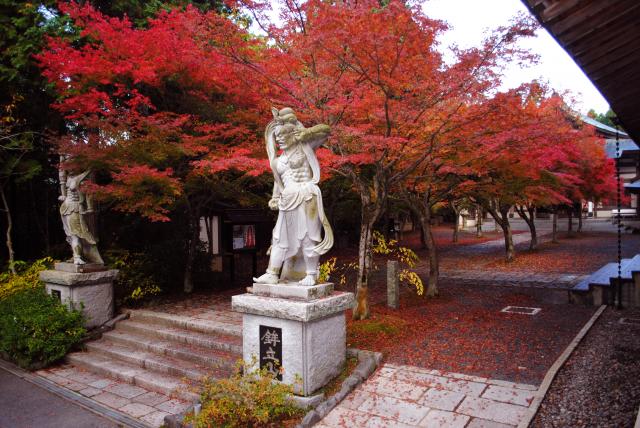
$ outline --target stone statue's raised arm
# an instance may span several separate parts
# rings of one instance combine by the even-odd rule
[[[315,150],[320,146],[328,139],[330,132],[330,126],[323,124],[319,124],[309,128],[305,128],[298,131],[296,136],[300,142],[308,144]]]

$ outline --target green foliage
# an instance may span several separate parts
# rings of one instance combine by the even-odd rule
[[[201,396],[202,410],[197,416],[192,418],[195,427],[199,428],[220,427],[228,428],[239,427],[261,427],[282,426],[283,421],[302,416],[304,411],[294,405],[290,398],[293,391],[291,386],[274,381],[274,377],[264,370],[255,370],[243,375],[238,374],[228,379],[211,379],[205,380]]]
[[[336,268],[337,257],[332,257],[319,265],[318,283],[322,283],[326,282],[330,279],[330,275]]]
[[[415,271],[409,270],[414,268],[419,260],[417,254],[409,248],[399,246],[397,240],[391,240],[387,241],[383,235],[377,231],[373,231],[373,238],[372,253],[377,254],[395,257],[400,263],[408,267],[399,271],[399,280],[415,288],[418,295],[424,295],[424,285],[419,275]]]
[[[610,108],[604,113],[596,113],[594,109],[590,109],[587,115],[592,118],[601,123],[611,127],[615,127],[615,121],[618,119],[614,111]]]
[[[77,344],[85,333],[83,316],[79,310],[70,311],[56,299],[46,294],[42,288],[23,290],[15,293],[0,302],[0,352],[24,368],[36,368],[43,367],[62,358],[73,345]]]
[[[44,270],[50,268],[53,262],[52,258],[48,257],[37,260],[31,264],[21,261],[14,262],[13,266],[16,271],[16,275],[9,271],[0,273],[0,302],[17,292],[29,289],[34,289],[40,287],[41,283],[39,277],[39,273]]]
[[[138,26],[143,27],[147,25],[147,20],[154,17],[161,11],[168,11],[174,8],[185,8],[189,5],[193,6],[204,12],[213,10],[214,11],[222,12],[226,10],[223,2],[216,0],[150,0],[146,1],[132,0],[93,0],[89,2],[103,13],[110,16],[121,17],[126,16]]]
[[[118,276],[114,284],[116,296],[121,303],[127,305],[138,305],[151,297],[158,295],[162,292],[154,277],[154,266],[156,266],[152,258],[145,253],[134,253],[126,251],[112,251],[107,253],[107,259],[110,266],[120,271]]]

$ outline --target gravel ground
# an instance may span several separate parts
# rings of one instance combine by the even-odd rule
[[[618,311],[609,307],[561,369],[548,392],[532,425],[538,427],[633,427],[640,404],[640,324],[632,325],[619,323],[621,317],[640,319],[640,309]]]

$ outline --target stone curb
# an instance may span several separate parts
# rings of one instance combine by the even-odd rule
[[[339,392],[318,405],[315,409],[311,410],[306,414],[301,423],[296,426],[296,428],[309,428],[316,424],[340,403],[350,393],[373,373],[381,363],[383,358],[381,353],[350,348],[347,351],[347,357],[358,357],[358,364],[352,374],[345,379]]]
[[[518,424],[517,428],[528,428],[536,415],[542,402],[558,372],[579,344],[589,331],[590,329],[607,307],[606,305],[602,305],[594,314],[578,333],[572,341],[558,358],[547,372],[543,381],[537,391],[534,399],[530,406],[524,419]],[[639,428],[637,422],[635,428]]]
[[[62,387],[51,381],[42,377],[29,373],[10,363],[0,360],[0,369],[4,370],[24,380],[41,388],[89,411],[117,423],[118,425],[133,428],[152,428],[151,426],[111,408],[102,405],[94,401],[75,392]]]

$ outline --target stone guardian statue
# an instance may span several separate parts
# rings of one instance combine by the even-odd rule
[[[318,186],[320,175],[320,167],[315,151],[329,137],[330,129],[328,125],[321,124],[308,128],[304,127],[290,107],[279,110],[272,108],[273,119],[267,126],[265,133],[266,148],[274,178],[273,194],[268,206],[273,210],[278,210],[278,218],[273,230],[269,264],[266,273],[253,280],[258,283],[273,284],[281,282],[297,282],[301,285],[311,286],[316,284],[318,277],[318,266],[320,256],[330,250],[333,244],[333,232],[324,212],[321,192]],[[278,149],[283,152],[277,156]]]
[[[87,263],[104,264],[97,248],[97,240],[92,230],[90,217],[94,212],[92,196],[80,190],[81,183],[90,175],[90,169],[74,176],[61,168],[59,173],[60,179],[61,195],[58,199],[62,202],[60,212],[64,230],[73,253],[73,265],[83,265]],[[67,160],[63,155],[61,161]]]

